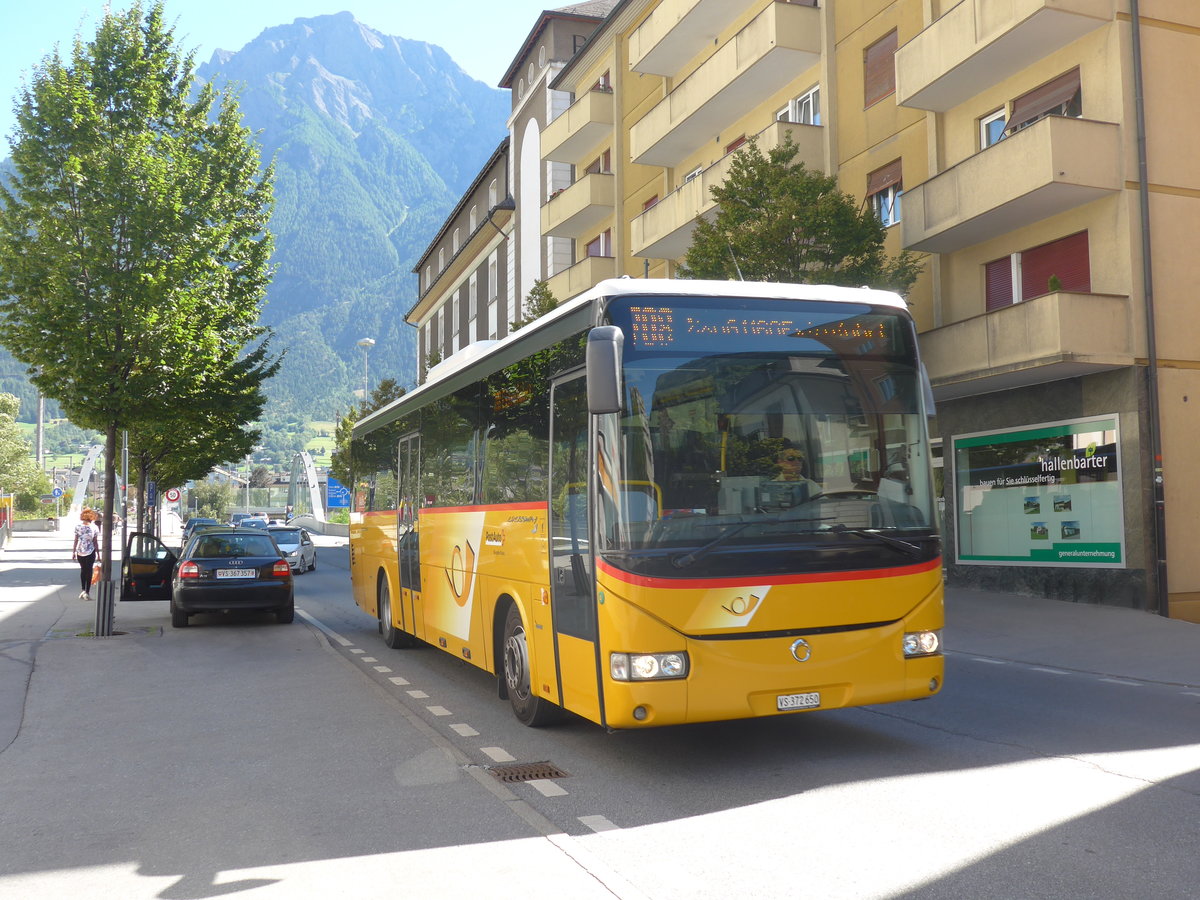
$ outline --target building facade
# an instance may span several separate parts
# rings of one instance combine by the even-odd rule
[[[621,0],[546,82],[556,114],[538,132],[547,192],[538,200],[543,272],[555,297],[564,300],[613,275],[672,277],[699,220],[717,212],[709,189],[723,180],[733,153],[753,135],[763,150],[791,137],[807,167],[832,175],[887,225],[887,250],[920,253],[925,269],[909,295],[936,399],[944,491],[946,565],[952,583],[1144,608],[1200,621],[1200,564],[1188,546],[1200,500],[1186,475],[1189,450],[1200,436],[1189,398],[1200,393],[1200,362],[1190,290],[1197,276],[1188,223],[1200,213],[1200,172],[1194,163],[1195,125],[1178,113],[1200,89],[1191,74],[1200,44],[1200,5],[1177,0]],[[532,217],[524,192],[517,192],[515,216]]]

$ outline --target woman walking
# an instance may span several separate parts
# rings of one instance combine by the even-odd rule
[[[80,524],[76,527],[72,558],[78,561],[80,566],[81,592],[79,596],[80,600],[90,600],[90,590],[92,582],[93,568],[96,559],[100,535],[99,530],[95,523],[97,515],[92,509],[84,508],[80,515]]]

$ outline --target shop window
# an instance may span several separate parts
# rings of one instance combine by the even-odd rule
[[[894,58],[898,45],[898,32],[894,30],[864,51],[864,106],[868,107],[895,92],[895,73]]]

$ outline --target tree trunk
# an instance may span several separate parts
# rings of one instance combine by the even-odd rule
[[[116,484],[117,428],[116,423],[110,422],[106,430],[105,447],[105,463],[102,548],[100,553],[101,573],[101,584],[109,584],[111,579],[112,541],[114,532],[113,525],[113,517],[115,506]],[[100,636],[108,636],[112,634],[113,626],[113,610],[112,603],[99,602],[99,597],[96,606],[96,616],[95,635]],[[104,591],[102,587],[99,595],[104,596]]]

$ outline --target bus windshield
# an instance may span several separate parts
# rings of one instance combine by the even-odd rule
[[[609,563],[639,575],[681,578],[797,573],[902,566],[935,558],[940,552],[935,520],[921,376],[912,321],[900,310],[866,304],[772,299],[626,297],[609,306],[610,320],[624,331],[625,412],[605,417],[598,433],[599,521],[598,550]]]

